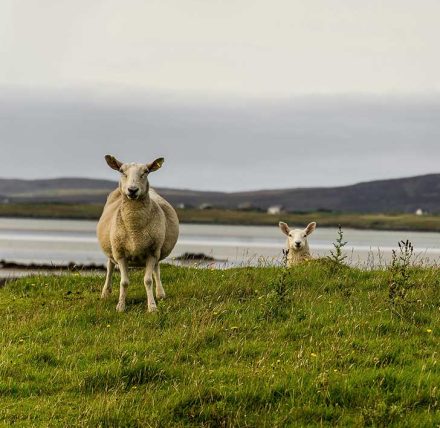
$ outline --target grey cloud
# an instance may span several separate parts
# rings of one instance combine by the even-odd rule
[[[0,142],[2,150],[2,176],[24,178],[71,176],[110,178],[114,176],[102,160],[105,153],[112,153],[127,161],[147,161],[160,155],[166,156],[166,167],[151,180],[156,186],[220,190],[236,190],[285,187],[333,186],[375,179],[406,176],[438,171],[440,124],[440,102],[434,98],[399,97],[395,98],[371,97],[309,97],[280,101],[246,101],[224,104],[218,102],[172,103],[151,101],[118,103],[117,99],[96,102],[86,97],[16,97],[9,95],[0,98]]]

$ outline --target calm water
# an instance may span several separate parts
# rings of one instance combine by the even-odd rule
[[[53,220],[0,218],[0,259],[27,263],[31,262],[58,263],[74,262],[79,263],[104,263],[105,259],[98,245],[95,233],[96,221]],[[185,252],[201,252],[232,264],[255,264],[263,261],[272,262],[280,259],[285,240],[277,226],[242,226],[196,225],[182,224],[179,242],[170,257],[176,257]],[[351,264],[379,265],[385,263],[389,258],[398,241],[409,239],[416,248],[416,254],[419,259],[427,259],[436,264],[440,257],[440,233],[412,232],[362,231],[346,229],[343,236],[348,242],[346,249]],[[337,235],[335,228],[321,228],[317,227],[317,231],[308,239],[313,255],[320,256],[328,254]]]

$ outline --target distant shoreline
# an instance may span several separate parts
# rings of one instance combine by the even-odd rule
[[[345,228],[377,230],[440,232],[440,215],[388,214],[335,213],[331,212],[293,213],[282,213],[273,215],[262,212],[219,209],[176,209],[181,223],[200,224],[209,224],[271,226],[275,225],[281,220],[293,225],[301,226],[311,221],[316,221],[320,227],[336,227],[340,224]],[[87,220],[97,220],[102,212],[103,204],[57,204],[42,203],[38,204],[0,204],[0,217],[44,219]]]

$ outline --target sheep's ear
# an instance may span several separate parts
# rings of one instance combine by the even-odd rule
[[[289,235],[290,229],[288,225],[284,222],[279,221],[281,222],[279,222],[279,227],[284,234]]]
[[[105,155],[105,159],[110,168],[119,171],[121,167],[123,164],[123,162],[121,162],[111,155]]]
[[[305,232],[307,236],[313,233],[316,228],[316,222],[313,222],[309,223],[305,230]]]
[[[158,170],[162,166],[164,162],[164,158],[161,157],[153,161],[152,163],[146,165],[149,172],[152,172]]]

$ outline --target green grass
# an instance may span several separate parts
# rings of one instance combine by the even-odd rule
[[[434,231],[440,232],[440,215],[417,216],[413,214],[373,214],[317,212],[313,213],[294,213],[275,215],[259,212],[216,209],[209,210],[187,209],[178,209],[179,220],[183,223],[249,225],[268,225],[272,226],[281,220],[293,225],[305,225],[312,221],[316,221],[320,227],[336,227],[340,224],[345,228],[386,230],[401,230]],[[24,217],[47,218],[84,219],[98,219],[102,213],[103,204],[48,204],[44,203],[36,204],[21,203],[23,204],[0,204],[0,217]]]
[[[108,302],[99,299],[103,277],[74,275],[32,277],[8,283],[0,291],[0,420],[4,425],[35,426],[124,426],[131,427],[206,426],[388,426],[428,427],[440,424],[440,363],[439,359],[440,273],[438,269],[420,268],[411,270],[411,280],[416,286],[409,291],[408,299],[393,310],[388,302],[388,272],[341,269],[333,273],[327,264],[312,262],[290,269],[284,277],[284,292],[279,292],[283,269],[273,267],[214,270],[163,266],[162,275],[168,298],[159,304],[159,313],[147,313],[141,272],[133,272],[127,302],[128,312],[116,313],[117,286]]]
[[[266,213],[228,210],[178,210],[180,221],[186,223],[201,223],[251,225],[267,225],[272,226],[278,224],[279,221],[285,221],[290,225],[305,226],[312,221],[316,221],[320,227],[337,227],[341,225],[345,228],[387,230],[407,230],[430,231],[440,231],[440,216],[436,215],[419,216],[412,214],[373,214],[322,212],[300,213],[282,213],[278,215],[271,215]]]
[[[0,217],[38,218],[46,218],[51,219],[55,218],[66,219],[86,219],[90,220],[100,218],[104,204],[79,204],[49,203],[9,203],[7,204],[0,204]]]

